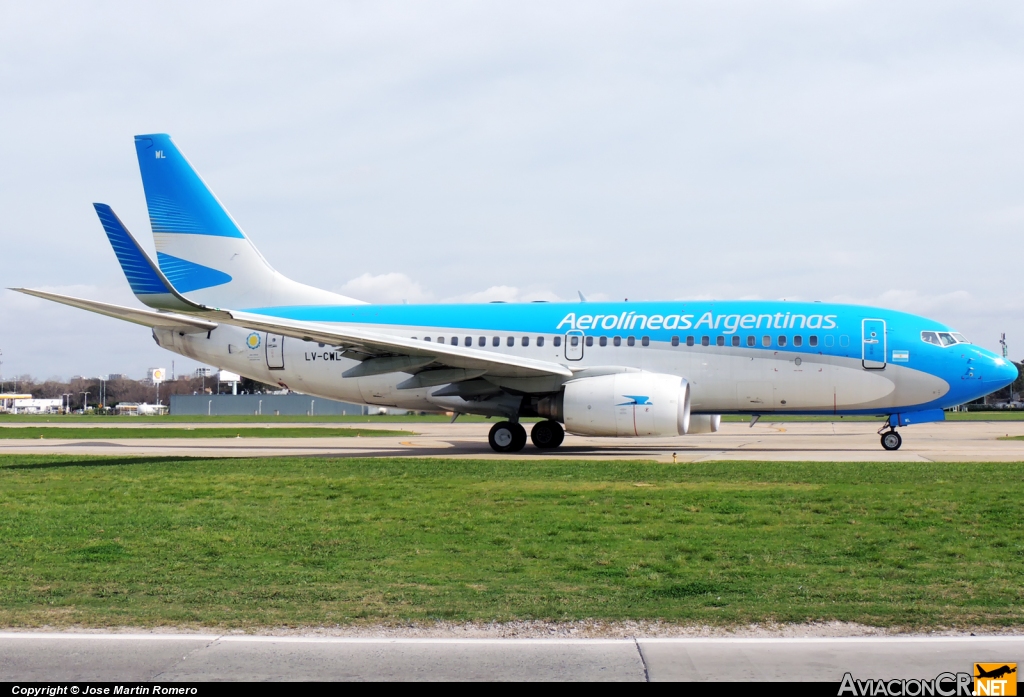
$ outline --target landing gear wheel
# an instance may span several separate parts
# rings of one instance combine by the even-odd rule
[[[536,447],[543,450],[556,448],[561,445],[564,439],[564,430],[558,422],[550,420],[537,422],[532,429],[531,434],[531,440]]]
[[[898,450],[902,444],[902,439],[899,433],[894,430],[882,434],[881,439],[881,443],[883,448],[890,451]]]
[[[497,452],[518,452],[524,448],[527,438],[525,430],[520,424],[506,421],[502,421],[493,425],[489,433],[488,441],[492,449]]]

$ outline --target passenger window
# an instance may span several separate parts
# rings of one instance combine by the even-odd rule
[[[599,338],[599,345],[603,347],[606,346],[608,342],[607,337],[603,336]]]
[[[480,336],[482,337],[478,337],[478,346],[483,347],[487,346],[486,345],[486,337]]]
[[[686,345],[689,346],[694,346],[695,342],[693,336],[687,336],[686,339]]]
[[[472,346],[473,342],[472,337],[471,337],[466,336],[464,340],[464,345],[468,347]]]
[[[802,337],[799,335],[795,335],[793,338],[793,346],[796,347],[801,347],[803,342]]]
[[[679,346],[680,342],[680,340],[678,336],[675,336],[671,337],[671,345],[674,346]]]
[[[845,335],[841,335],[839,341],[839,343],[841,347],[845,347],[849,346],[849,336]]]
[[[492,339],[492,346],[495,347],[499,347],[500,345],[500,337],[496,336],[495,335]]]
[[[809,346],[814,347],[818,346],[818,337],[815,335],[811,335],[809,338]]]
[[[586,346],[591,347],[593,346],[593,337],[591,336],[587,336],[585,340],[585,342]]]
[[[515,339],[513,336],[509,336],[508,338],[507,336],[507,342],[506,342],[508,347],[514,347],[515,343]]]
[[[831,347],[835,344],[833,335],[826,335],[824,339],[824,345],[827,347]]]
[[[949,346],[957,343],[950,333],[939,333],[938,336],[943,346]]]
[[[561,336],[555,336],[553,339],[553,343],[555,347],[560,347],[562,339]]]
[[[418,340],[418,337],[414,336],[410,338],[412,338],[412,340]]]
[[[521,342],[522,346],[527,348],[530,344],[530,340],[528,336],[523,336]]]
[[[650,342],[650,341],[649,337],[645,336],[641,338],[641,342],[642,346],[649,346]]]
[[[424,341],[429,342],[433,341],[432,340],[431,337],[424,337]]]
[[[576,335],[573,335],[569,337],[570,345],[571,347],[575,347],[579,346],[579,341],[580,337]]]
[[[704,346],[709,346],[710,342],[710,340],[708,336],[702,336],[701,339],[701,345]]]
[[[787,337],[784,335],[779,335],[777,341],[778,339],[778,346],[781,347],[785,347],[787,344]]]
[[[725,337],[721,335],[719,335],[716,339],[716,345],[719,346],[724,346],[725,344]]]
[[[543,336],[539,336],[538,338],[537,336],[537,346],[540,347],[544,346],[545,341]]]
[[[731,341],[732,346],[736,347],[740,346],[741,341],[739,336],[737,335],[733,335]]]
[[[756,337],[751,335],[747,337],[747,346],[752,347],[756,346]]]
[[[635,346],[635,338],[631,336],[627,338],[627,345],[630,346]]]
[[[621,337],[617,336],[616,335],[613,339],[613,345],[617,347],[622,345],[621,344]]]
[[[762,345],[765,347],[770,347],[771,345],[771,337],[767,335],[766,335],[762,337]]]
[[[445,338],[443,337],[438,337],[437,339],[437,343],[442,344],[446,343],[445,342]]]

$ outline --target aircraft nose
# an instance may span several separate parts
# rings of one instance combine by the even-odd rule
[[[994,372],[994,381],[1005,385],[1014,382],[1017,378],[1019,373],[1017,367],[1011,362],[1005,359],[999,358],[996,361],[996,368]]]

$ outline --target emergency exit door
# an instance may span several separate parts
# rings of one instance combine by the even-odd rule
[[[280,370],[284,369],[283,336],[268,333],[266,337],[266,355],[267,367],[272,370]]]
[[[584,343],[584,339],[583,332],[579,330],[571,330],[566,333],[565,339],[564,356],[566,360],[572,360],[574,361],[583,359]]]
[[[886,340],[885,321],[878,319],[863,319],[862,324],[862,365],[864,369],[878,370],[886,368]]]

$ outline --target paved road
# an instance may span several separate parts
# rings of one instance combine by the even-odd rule
[[[246,438],[204,439],[0,440],[0,454],[57,453],[65,454],[230,457],[289,455],[352,456],[421,456],[474,458],[489,457],[619,459],[649,459],[670,462],[675,454],[677,461],[727,460],[912,461],[1018,461],[1024,459],[1024,441],[999,441],[1000,435],[1024,435],[1024,422],[948,422],[903,428],[904,446],[897,452],[886,452],[880,447],[876,424],[865,422],[811,423],[761,422],[752,428],[744,423],[724,423],[719,433],[672,438],[620,439],[567,436],[564,445],[555,452],[540,452],[531,445],[517,455],[495,455],[487,445],[488,423],[447,424],[431,423],[410,423],[352,424],[361,427],[397,428],[416,432],[416,436],[352,438]]]
[[[752,639],[391,639],[134,634],[76,634],[0,633],[0,681],[154,681],[158,682],[222,680],[545,680],[668,681],[672,680],[839,681],[846,670],[858,678],[933,678],[942,672],[971,672],[973,662],[1024,662],[1024,637],[972,637]]]

